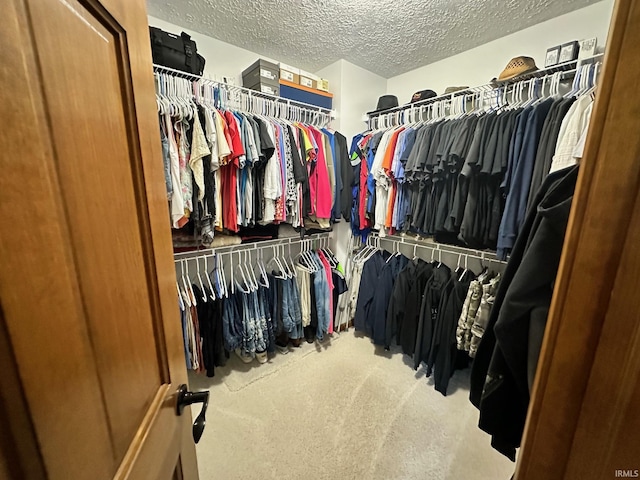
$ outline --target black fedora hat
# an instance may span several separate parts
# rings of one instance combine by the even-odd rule
[[[437,95],[435,91],[428,89],[424,90],[414,93],[409,103],[413,103],[425,100],[431,98],[436,97]]]
[[[375,111],[367,112],[371,114],[394,108],[399,106],[398,100],[395,95],[384,95],[379,97]]]

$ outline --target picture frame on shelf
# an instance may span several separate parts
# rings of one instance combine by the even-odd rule
[[[593,37],[595,38],[585,39],[580,41],[579,54],[578,58],[580,59],[592,57],[596,55],[597,42],[597,38]]]
[[[561,45],[559,59],[559,63],[564,63],[576,60],[578,57],[579,43],[576,41],[572,41]]]
[[[545,60],[545,68],[553,66],[559,63],[560,53],[561,47],[562,46],[558,45],[547,50]]]

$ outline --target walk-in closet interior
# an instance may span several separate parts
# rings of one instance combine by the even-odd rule
[[[637,477],[640,467],[640,355],[638,285],[640,110],[640,2],[633,0],[336,1],[222,2],[215,0],[9,0],[2,34],[1,100],[4,113],[1,201],[0,364],[6,375],[0,398],[0,479],[351,479],[518,480]]]

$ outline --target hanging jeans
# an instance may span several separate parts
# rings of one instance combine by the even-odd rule
[[[328,333],[330,318],[329,306],[328,302],[329,294],[329,288],[324,271],[321,270],[312,274],[315,294],[315,299],[318,318],[318,325],[316,335],[319,340],[324,339],[324,334]]]
[[[232,352],[237,348],[239,348],[242,342],[242,321],[239,315],[235,294],[231,294],[228,298],[223,298],[223,330],[224,346],[227,351]]]
[[[265,316],[261,314],[259,306],[259,297],[257,291],[253,291],[248,294],[248,298],[250,306],[252,326],[253,324],[255,352],[262,352],[266,351],[266,338],[268,334],[267,329]]]
[[[256,331],[255,312],[253,311],[252,292],[247,293],[239,292],[240,306],[243,329],[242,334],[242,340],[241,351],[243,356],[254,356],[256,351]]]
[[[263,331],[267,352],[271,353],[275,352],[275,346],[276,330],[270,313],[269,294],[269,288],[261,285],[258,291],[258,305],[261,321],[264,317]]]
[[[303,336],[301,312],[300,309],[300,298],[295,280],[291,278],[289,279],[278,279],[282,286],[282,295],[281,299],[282,305],[282,315],[283,329],[290,339],[299,339]]]

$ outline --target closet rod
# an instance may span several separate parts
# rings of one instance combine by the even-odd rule
[[[153,63],[154,72],[171,74],[178,77],[188,79],[195,81],[204,81],[232,90],[236,90],[242,93],[259,98],[263,98],[285,104],[307,109],[314,113],[322,113],[330,116],[333,120],[334,116],[333,110],[298,101],[292,100],[262,92],[216,80],[203,76],[192,74]]]
[[[489,83],[442,95],[384,110],[380,112],[367,114],[370,119],[391,113],[399,112],[410,109],[442,101],[452,100],[458,96],[467,95],[484,91],[489,91],[508,86],[534,78],[540,78],[551,75],[558,72],[563,72],[563,80],[576,74],[578,68],[578,64],[584,64],[589,63],[603,57],[603,53],[592,56],[564,63],[519,76],[515,79],[496,83]]]
[[[331,232],[314,234],[301,238],[296,236],[270,240],[241,244],[224,246],[201,250],[188,252],[174,253],[174,262],[176,263],[180,261],[208,257],[210,257],[221,251],[232,250],[246,251],[259,250],[280,245],[292,245],[303,241],[329,239],[331,238]]]
[[[420,247],[429,248],[433,250],[456,255],[463,255],[479,259],[483,261],[488,261],[502,264],[506,264],[506,261],[499,260],[493,252],[479,250],[438,243],[417,237],[416,238],[404,236],[392,235],[381,237],[375,233],[370,235],[382,242],[386,240],[395,243],[410,245],[415,245]]]

